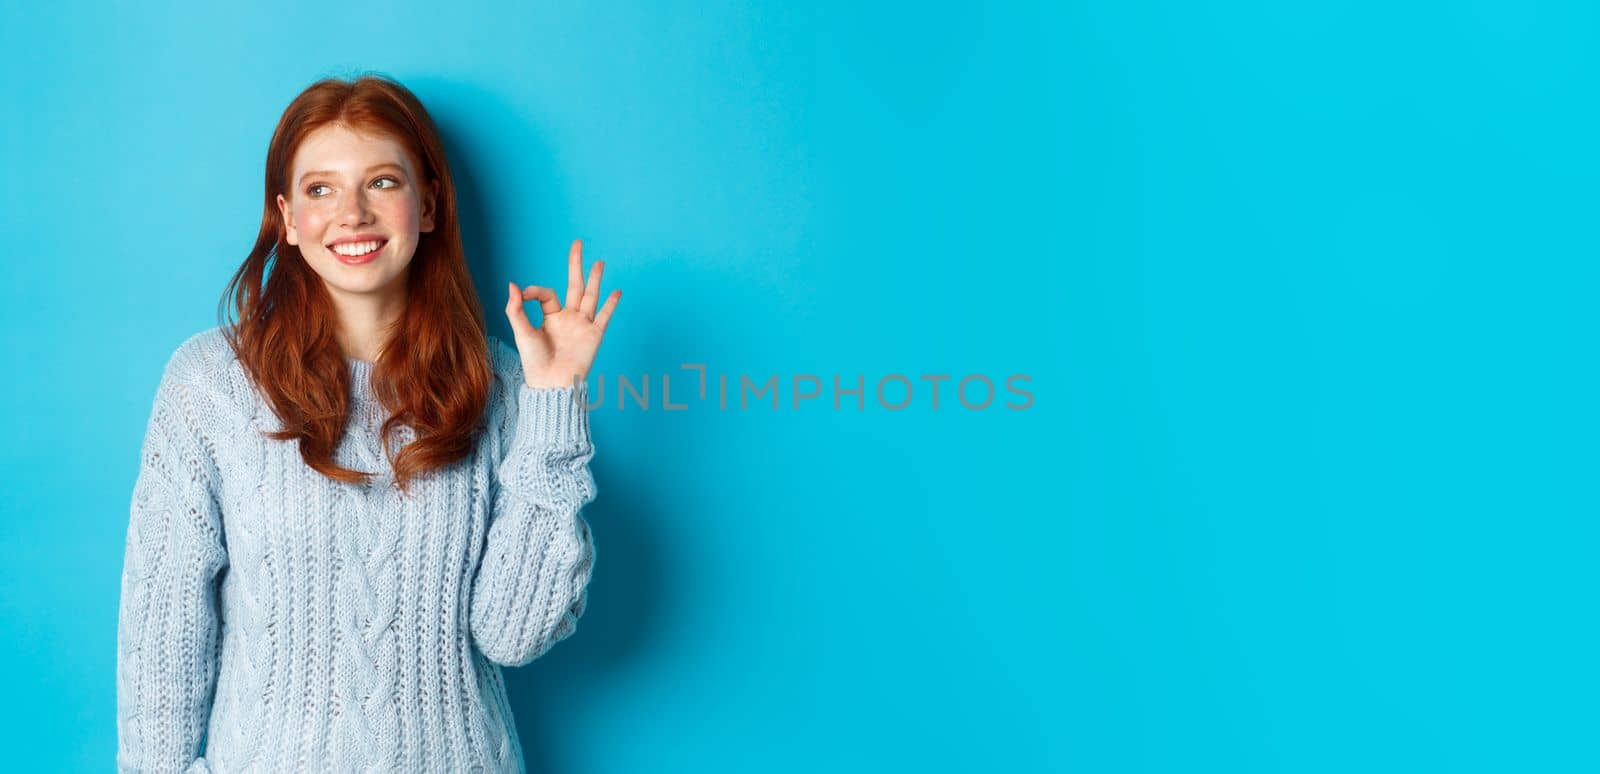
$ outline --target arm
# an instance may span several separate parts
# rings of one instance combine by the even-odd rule
[[[589,526],[579,511],[595,498],[596,489],[588,464],[593,452],[586,409],[577,403],[586,396],[586,387],[532,388],[517,375],[515,390],[502,409],[499,431],[503,443],[510,442],[492,480],[490,527],[472,590],[469,625],[476,644],[488,659],[503,666],[520,666],[534,660],[573,632],[586,604],[587,589],[595,554]]]
[[[189,358],[181,349],[168,363],[156,395],[142,447],[141,465],[133,491],[121,581],[116,673],[118,748],[116,764],[119,771],[184,771],[199,757],[213,699],[220,625],[216,581],[227,561],[219,507],[215,498],[216,470],[196,418],[200,416]]]

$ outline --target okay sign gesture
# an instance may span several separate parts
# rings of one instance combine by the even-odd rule
[[[569,277],[565,306],[558,302],[555,291],[550,288],[532,285],[520,289],[513,281],[508,287],[509,295],[506,309],[522,364],[526,385],[534,388],[571,386],[584,380],[593,362],[610,318],[621,296],[621,290],[614,290],[596,313],[604,262],[596,261],[585,285],[581,240],[574,240],[569,251]],[[543,323],[536,328],[529,320],[522,302],[537,298],[543,315]]]

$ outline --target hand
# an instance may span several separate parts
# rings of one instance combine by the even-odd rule
[[[595,357],[610,318],[621,296],[621,290],[614,290],[596,314],[604,261],[595,262],[585,286],[581,240],[574,240],[569,251],[569,279],[565,307],[558,303],[555,292],[549,288],[531,285],[521,289],[513,282],[508,286],[509,296],[506,309],[522,364],[527,385],[534,388],[571,386],[585,379]],[[543,324],[534,328],[524,311],[523,302],[529,299],[538,299],[543,315]]]

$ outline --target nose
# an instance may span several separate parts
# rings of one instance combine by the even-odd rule
[[[341,196],[338,214],[341,226],[355,226],[365,224],[370,221],[371,211],[364,189],[357,189]]]

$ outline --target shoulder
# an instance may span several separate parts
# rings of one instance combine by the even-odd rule
[[[162,380],[184,385],[199,387],[214,386],[223,378],[227,367],[236,358],[221,326],[213,326],[190,335],[174,349],[167,361]]]
[[[195,419],[203,417],[218,421],[232,422],[241,418],[248,419],[258,407],[252,408],[250,383],[222,328],[214,326],[189,335],[173,349],[165,365],[155,397],[157,404],[178,403],[184,413]]]

